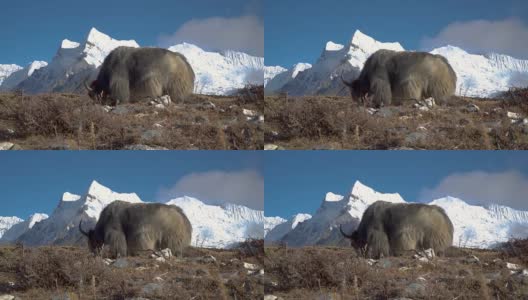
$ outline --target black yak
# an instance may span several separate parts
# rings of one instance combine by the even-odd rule
[[[187,217],[179,207],[156,203],[130,203],[122,201],[115,201],[104,208],[95,227],[87,232],[82,229],[82,220],[79,224],[79,231],[87,237],[90,250],[95,253],[99,253],[104,245],[108,247],[112,257],[132,255],[138,255],[143,251],[170,248],[173,253],[180,253],[186,247],[190,245],[192,232],[192,227]]]
[[[401,255],[410,250],[422,250],[431,248],[437,253],[441,254],[452,245],[454,228],[451,221],[443,209],[439,206],[416,203],[393,203],[382,201],[377,201],[368,207],[364,213],[357,229],[350,235],[346,235],[340,227],[341,232],[345,237],[351,239],[352,247],[365,250],[367,256],[376,258],[393,255]]]
[[[173,102],[180,102],[193,93],[195,77],[194,71],[184,56],[162,48],[136,48],[123,46],[115,49],[105,58],[96,80],[92,82],[90,86],[85,85],[91,98],[102,102],[102,104],[116,105],[120,103],[135,102],[150,98],[154,98],[169,94]]]
[[[421,100],[432,97],[438,102],[443,104],[455,93],[457,77],[453,69],[445,57],[424,52],[415,52],[384,50],[378,50],[368,58],[358,78],[349,83],[341,77],[344,84],[349,87],[353,99],[358,102],[365,97],[370,98],[376,107],[394,104],[398,105],[407,100]]]

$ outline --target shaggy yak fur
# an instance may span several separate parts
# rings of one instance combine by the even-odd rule
[[[421,250],[431,248],[437,253],[442,254],[444,250],[452,245],[453,235],[453,225],[443,209],[439,206],[414,203],[410,204],[404,203],[391,203],[383,201],[377,201],[368,207],[364,213],[357,229],[350,235],[345,234],[340,227],[341,233],[350,240],[353,247],[364,250],[367,256],[375,258],[401,255],[410,250]]]
[[[376,107],[385,106],[393,104],[398,105],[407,100],[420,100],[432,97],[439,103],[443,104],[455,93],[457,77],[447,59],[440,55],[436,55],[424,52],[400,52],[389,50],[378,50],[368,58],[358,78],[352,82],[348,82],[341,78],[344,84],[349,87],[353,100],[360,102],[365,98],[370,98]]]
[[[105,59],[102,65],[97,78],[90,86],[86,86],[92,99],[97,100],[107,105],[116,105],[120,103],[135,102],[168,94],[173,102],[180,102],[193,93],[195,76],[193,69],[183,55],[162,48],[145,48],[117,47]]]
[[[130,203],[122,201],[115,201],[104,208],[94,229],[85,232],[79,222],[79,229],[88,239],[88,243],[91,251],[97,254],[102,250],[103,244],[109,247],[111,257],[137,255],[144,251],[170,248],[173,254],[180,253],[186,247],[190,245],[192,231],[192,227],[187,217],[179,207],[156,203]]]

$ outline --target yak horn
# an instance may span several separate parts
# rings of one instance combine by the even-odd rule
[[[88,86],[85,80],[84,84],[85,88],[90,92],[94,91],[93,90],[93,89]]]
[[[340,77],[342,81],[346,86],[351,87],[352,87],[352,82],[348,82],[344,80],[344,79],[342,75],[344,74],[341,74]]]
[[[89,236],[87,232],[85,232],[82,228],[82,224],[81,226],[82,222],[82,219],[79,224],[79,229],[82,234],[88,237]]]
[[[347,238],[352,239],[352,235],[348,235],[344,233],[342,229],[342,225],[341,224],[339,228],[341,233],[341,234]]]

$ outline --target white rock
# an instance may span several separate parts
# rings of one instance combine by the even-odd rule
[[[431,248],[424,250],[424,252],[425,256],[429,259],[433,259],[435,257],[435,253],[433,249]]]
[[[280,147],[278,145],[272,144],[267,144],[265,145],[264,146],[264,150],[276,150]]]
[[[465,110],[468,112],[479,112],[480,110],[480,109],[477,105],[473,104],[468,104],[470,105],[466,106]]]
[[[518,120],[522,119],[522,115],[520,113],[516,113],[508,111],[507,112],[507,117],[511,119]]]
[[[8,142],[1,142],[0,145],[0,150],[11,150],[15,145],[15,144]]]
[[[375,264],[376,262],[377,264],[377,261],[373,259],[367,259],[366,261],[368,265],[372,265],[371,266]]]
[[[465,259],[465,262],[470,263],[478,263],[480,262],[479,258],[473,255],[470,256]]]
[[[0,295],[0,300],[14,300],[15,298],[14,296],[10,295]],[[275,297],[274,299],[276,299]]]
[[[425,106],[419,106],[419,110],[422,111],[429,111],[430,110],[429,107]]]
[[[423,277],[421,276],[417,278],[417,281],[422,282],[426,282],[426,279]]]
[[[429,97],[431,98],[428,98],[424,100],[423,100],[426,106],[430,108],[432,108],[436,105],[435,100],[433,97]]]
[[[157,257],[155,260],[159,262],[164,262],[167,260],[163,257]]]
[[[507,261],[506,266],[509,270],[520,270],[521,268],[521,266],[516,264],[510,263],[508,263]]]
[[[247,109],[243,109],[243,111],[242,111],[245,116],[254,117],[258,116],[258,113],[255,111]]]
[[[366,111],[370,114],[372,115],[378,112],[378,110],[374,108],[367,108],[367,109]]]
[[[255,264],[248,263],[244,262],[243,265],[245,269],[256,271],[259,270],[259,267]]]
[[[264,300],[278,300],[279,298],[277,296],[271,295],[265,295],[264,298]]]
[[[161,255],[165,258],[169,258],[173,256],[172,252],[170,248],[166,248],[166,249],[161,250]]]

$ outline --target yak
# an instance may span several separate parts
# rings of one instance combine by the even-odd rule
[[[358,78],[348,83],[341,75],[342,82],[349,87],[353,100],[360,102],[366,98],[371,99],[375,107],[386,106],[393,104],[398,105],[407,100],[421,100],[432,97],[439,103],[444,104],[455,93],[457,77],[453,69],[445,57],[425,52],[417,52],[382,50],[378,50],[368,58]]]
[[[393,203],[382,201],[377,201],[366,209],[356,230],[350,235],[345,234],[340,226],[340,230],[343,235],[351,240],[351,245],[357,249],[365,251],[366,256],[376,258],[390,256],[399,256],[410,250],[420,250],[432,248],[436,253],[441,254],[452,245],[453,237],[453,224],[443,209],[439,206],[416,203]]]
[[[89,86],[85,83],[88,94],[91,98],[106,105],[116,105],[120,103],[136,102],[146,99],[169,95],[173,102],[180,102],[193,93],[194,88],[195,74],[191,66],[183,55],[162,48],[137,48],[121,46],[115,49],[105,58],[97,77]]]
[[[179,253],[191,243],[192,227],[187,217],[179,207],[157,203],[131,203],[117,200],[111,203],[103,209],[95,228],[87,232],[82,229],[82,220],[79,224],[79,231],[87,237],[90,250],[95,254],[100,253],[104,245],[108,247],[111,257],[115,257],[139,254],[143,251],[156,250],[170,248],[173,253]]]

